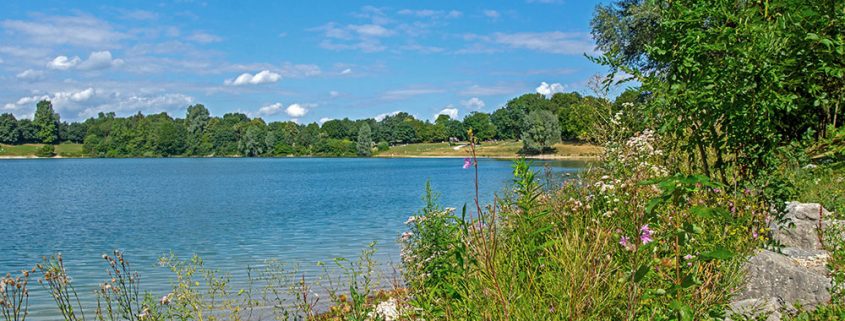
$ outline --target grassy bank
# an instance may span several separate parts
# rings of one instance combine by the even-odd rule
[[[423,143],[394,146],[387,151],[379,152],[375,157],[465,157],[468,155],[466,142],[463,142],[451,145],[448,143]],[[477,157],[484,157],[515,158],[520,156],[518,153],[522,147],[522,143],[517,141],[497,141],[495,142],[484,142],[476,147]],[[555,150],[554,154],[549,154],[541,155],[541,157],[558,158],[591,158],[595,157],[601,153],[602,148],[597,146],[586,144],[559,143],[554,146]]]
[[[419,143],[395,146],[386,151],[380,152],[373,156],[380,157],[463,157],[468,156],[465,143],[459,143],[451,146],[447,143]],[[594,158],[601,153],[602,147],[586,144],[560,143],[555,145],[555,153],[541,155],[537,158],[567,158],[582,159]],[[517,158],[519,152],[522,147],[522,143],[517,141],[498,141],[483,143],[477,147],[477,157]],[[12,145],[0,144],[0,157],[36,157],[38,151],[44,144],[34,144]],[[85,157],[82,144],[64,143],[55,146],[56,155],[62,157]]]
[[[0,157],[36,157],[37,151],[45,144],[34,144],[12,145],[0,144]],[[83,157],[83,148],[82,144],[64,143],[63,144],[55,145],[55,155],[62,157]]]

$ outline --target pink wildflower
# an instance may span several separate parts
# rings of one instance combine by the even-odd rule
[[[464,160],[463,169],[467,169],[471,167],[473,164],[473,162],[471,158],[465,158]]]
[[[629,240],[627,236],[622,236],[620,239],[619,244],[624,247],[626,247],[628,246],[628,242]]]
[[[641,226],[640,231],[641,231],[640,238],[641,241],[644,245],[649,243],[653,241],[652,236],[652,230],[650,230],[648,224]]]

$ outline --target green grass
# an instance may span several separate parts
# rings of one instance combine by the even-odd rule
[[[462,157],[468,156],[468,148],[465,142],[461,142],[451,146],[447,143],[423,143],[394,146],[386,151],[378,153],[374,156],[381,157]],[[519,156],[518,152],[522,147],[522,143],[517,141],[499,141],[497,142],[485,142],[478,145],[476,150],[479,157],[515,157]],[[560,143],[555,145],[556,150],[554,154],[546,154],[558,157],[567,157],[580,158],[595,157],[601,153],[601,148],[593,145],[583,144]]]
[[[23,157],[35,157],[36,153],[44,144],[34,144],[12,145],[0,144],[0,156]],[[58,156],[65,157],[83,157],[83,151],[82,144],[64,143],[63,144],[55,145],[55,152]]]

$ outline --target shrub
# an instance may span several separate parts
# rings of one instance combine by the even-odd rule
[[[54,145],[46,144],[39,148],[36,152],[36,156],[39,157],[53,157],[56,155],[55,152],[55,147]]]

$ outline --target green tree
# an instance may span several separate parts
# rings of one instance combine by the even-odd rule
[[[760,177],[776,165],[775,151],[783,144],[794,140],[810,130],[822,137],[828,125],[835,125],[845,85],[845,43],[841,26],[845,24],[845,4],[841,1],[811,1],[789,0],[773,2],[715,1],[705,4],[699,1],[629,1],[620,1],[598,12],[593,21],[593,32],[604,54],[597,61],[635,76],[651,96],[647,113],[650,118],[657,120],[661,134],[677,138],[687,153],[696,157],[690,160],[696,170],[712,177],[717,174],[724,180],[731,171],[740,177]]]
[[[358,133],[356,148],[359,156],[369,157],[372,153],[372,146],[373,144],[370,126],[365,123],[360,126]]]
[[[506,106],[493,112],[491,119],[497,130],[497,137],[501,139],[518,139],[524,130],[525,126],[525,120],[527,113],[527,109],[518,105],[509,103]]]
[[[490,140],[496,137],[497,130],[495,125],[492,122],[489,114],[478,112],[473,112],[464,118],[463,124],[466,129],[472,129],[476,137],[480,140]]]
[[[264,132],[262,128],[256,125],[251,125],[246,129],[245,133],[238,144],[238,149],[243,156],[251,157],[262,155],[265,149]]]
[[[156,142],[155,143],[156,149],[159,154],[163,156],[174,156],[183,154],[186,149],[186,138],[187,134],[184,126],[171,121],[167,121],[162,123],[159,125],[155,135]]]
[[[5,113],[0,116],[0,143],[9,144],[18,144],[20,141],[20,132],[18,128],[18,123],[16,119],[13,114],[9,113]]]
[[[560,126],[557,117],[551,112],[547,110],[536,110],[528,113],[527,120],[526,131],[522,134],[523,146],[523,152],[531,154],[542,153],[551,150],[554,144],[561,141],[560,132]]]
[[[34,124],[32,120],[26,119],[20,119],[18,122],[18,129],[20,134],[20,138],[19,143],[35,143],[39,142],[38,133],[38,127]]]
[[[37,137],[42,143],[49,144],[57,143],[59,138],[58,132],[60,120],[59,114],[54,111],[51,102],[47,100],[41,100],[37,104],[33,122],[37,129]]]

